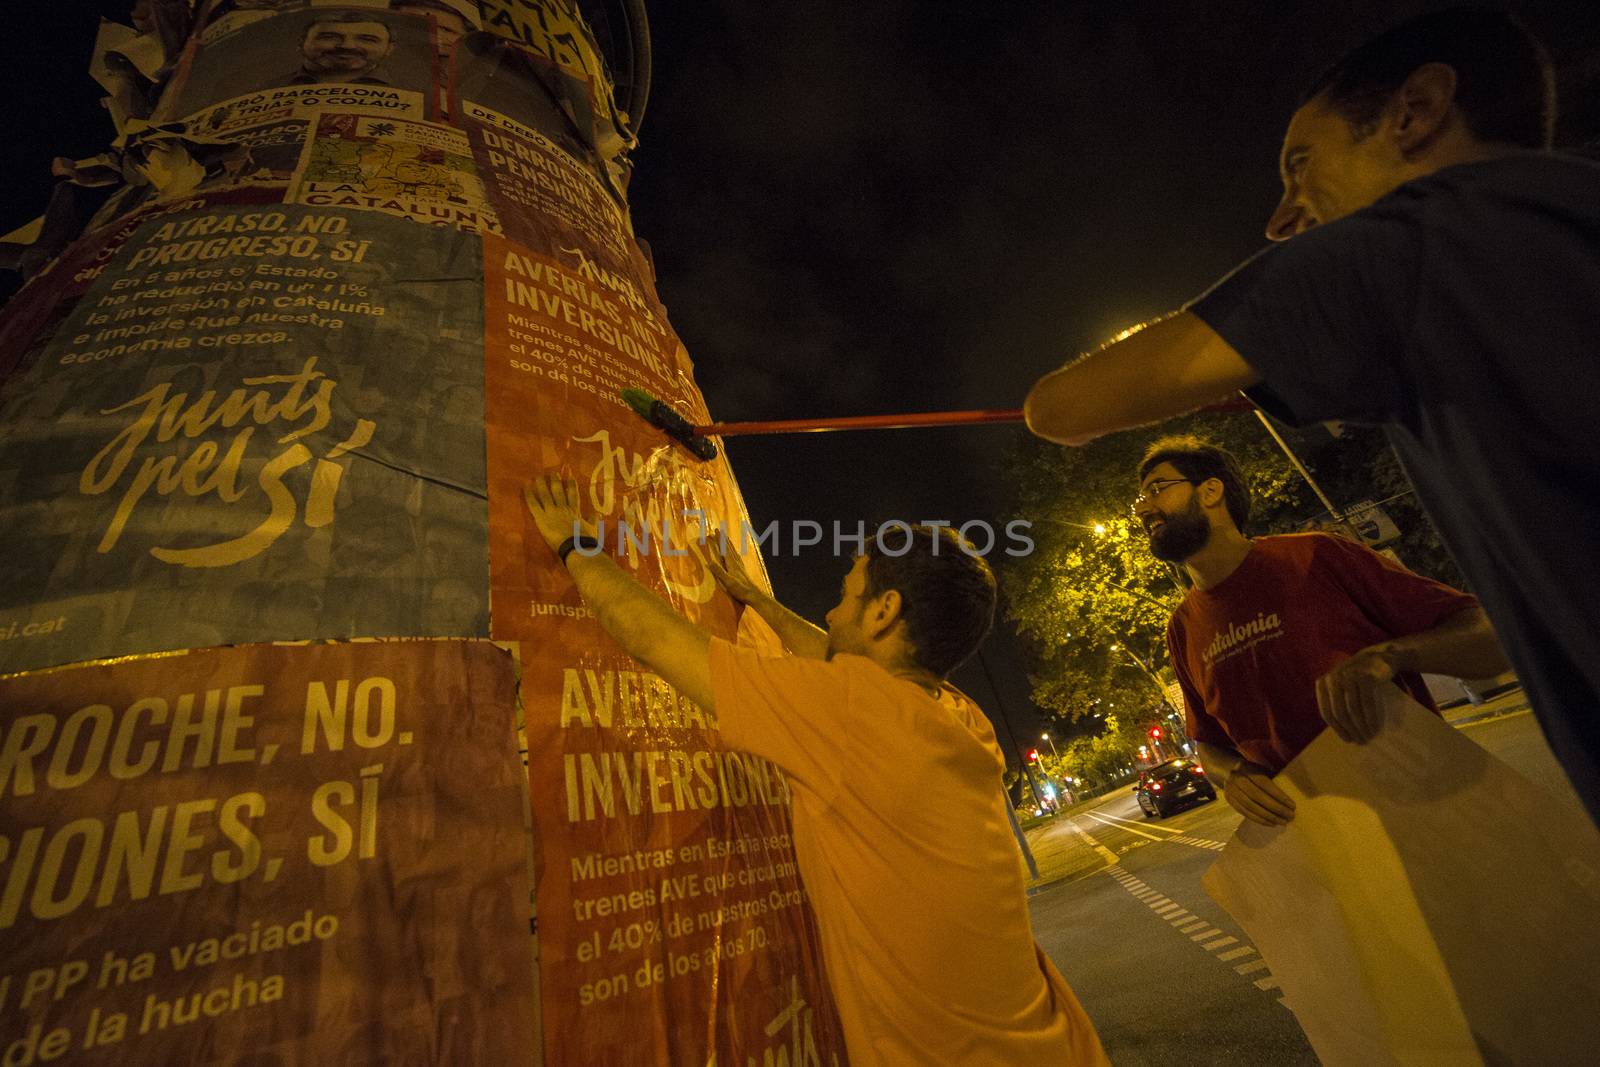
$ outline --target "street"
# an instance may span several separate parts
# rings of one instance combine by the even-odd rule
[[[1095,1023],[1110,1058],[1117,1067],[1182,1064],[1314,1064],[1318,1062],[1281,997],[1269,967],[1231,918],[1204,893],[1199,880],[1241,820],[1221,797],[1160,820],[1144,818],[1129,787],[1028,832],[1042,875],[1030,901],[1035,937],[1069,981]],[[1578,805],[1529,712],[1522,711],[1461,727],[1474,741],[1552,793],[1552,803]]]

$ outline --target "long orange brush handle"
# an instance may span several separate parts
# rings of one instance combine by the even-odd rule
[[[693,426],[695,436],[725,436],[809,432],[858,429],[889,429],[911,427],[1021,421],[1023,417],[1022,409],[1005,410],[974,410],[810,419],[716,423]]]
[[[691,426],[692,432],[696,437],[725,436],[919,427],[1014,422],[1022,421],[1024,412],[1020,409],[973,410],[811,419],[714,423]],[[1253,404],[1242,398],[1206,406],[1200,410],[1224,412],[1253,410]]]

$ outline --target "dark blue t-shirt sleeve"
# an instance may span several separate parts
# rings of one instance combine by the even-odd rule
[[[1304,233],[1247,261],[1186,308],[1212,327],[1263,379],[1248,395],[1273,415],[1296,425],[1334,419],[1377,423],[1400,413],[1410,390],[1404,370],[1419,259],[1415,228],[1403,212],[1375,206]]]

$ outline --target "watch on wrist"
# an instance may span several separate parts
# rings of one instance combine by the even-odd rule
[[[576,550],[582,550],[585,555],[592,555],[597,553],[604,547],[602,542],[599,538],[586,534],[578,534],[563,541],[556,549],[556,553],[561,563],[565,565],[570,555]]]

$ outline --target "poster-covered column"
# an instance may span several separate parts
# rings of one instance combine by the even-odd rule
[[[715,720],[629,660],[599,630],[530,526],[521,491],[530,475],[554,467],[580,479],[621,560],[688,617],[720,635],[776,651],[775,636],[717,592],[696,542],[708,525],[739,533],[748,515],[726,460],[702,464],[670,448],[619,401],[620,389],[642,386],[696,420],[708,415],[626,212],[628,133],[593,36],[566,0],[215,0],[195,5],[192,34],[158,69],[164,81],[148,120],[117,108],[119,172],[137,178],[111,194],[85,233],[5,309],[0,334],[0,744],[0,911],[31,947],[0,980],[0,1045],[15,1062],[221,1063],[480,1062],[579,1064],[844,1063],[845,1057],[790,836],[788,785],[780,769],[722,747]],[[460,799],[463,784],[503,783],[509,766],[531,798],[532,843],[473,834],[510,818]],[[527,771],[502,748],[493,764],[473,730],[516,705],[527,710]],[[539,938],[529,938],[527,884],[519,908],[466,889],[533,861]],[[353,789],[359,816],[342,845],[324,786],[338,779]],[[502,651],[485,689],[480,640],[494,636],[521,659],[517,694]],[[370,855],[324,868],[304,854],[314,836]],[[393,681],[393,735],[359,716],[385,707],[380,677]],[[405,851],[452,833],[472,850]],[[304,939],[325,914],[341,925],[314,945]],[[157,763],[125,772],[150,744]],[[47,994],[46,971],[71,979]],[[378,925],[358,931],[350,907]]]

